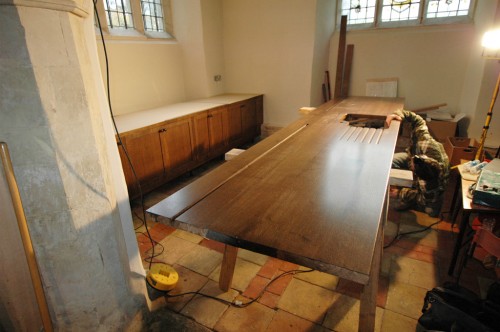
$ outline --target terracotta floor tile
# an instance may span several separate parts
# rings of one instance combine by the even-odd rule
[[[431,289],[439,284],[439,272],[435,265],[430,263],[414,259],[409,256],[394,257],[396,258],[392,262],[390,276],[390,280],[409,284],[427,289]]]
[[[334,300],[328,312],[322,325],[327,328],[340,332],[353,332],[358,331],[359,320],[360,300],[341,294],[335,293]],[[375,327],[375,331],[382,331],[380,329],[382,322],[384,310],[378,307],[376,308]]]
[[[435,261],[436,257],[434,254],[430,254],[419,252],[420,251],[410,250],[412,251],[408,251],[406,254],[407,257],[411,258],[425,262],[433,264],[437,262]]]
[[[156,245],[155,252],[158,255],[153,259],[169,264],[174,264],[180,259],[191,251],[197,245],[189,241],[176,237],[171,234],[160,241],[160,245]],[[150,252],[148,250],[148,255]]]
[[[292,263],[284,261],[282,261],[281,270],[287,272],[285,271],[290,271],[299,269],[299,265]]]
[[[236,264],[231,287],[238,290],[242,292],[246,289],[252,280],[257,274],[260,269],[259,265],[255,264],[239,258],[237,258]],[[210,274],[209,278],[217,282],[219,281],[219,279],[221,264]]]
[[[396,281],[391,281],[387,297],[387,301],[385,309],[387,309],[414,319],[418,319],[420,316],[423,303],[427,290],[423,288],[409,284]]]
[[[262,266],[258,273],[258,275],[259,275],[265,278],[271,279],[275,277],[279,272],[279,268],[280,269],[283,262],[283,261],[279,260],[275,258],[269,257],[265,264]]]
[[[363,289],[363,285],[346,279],[339,278],[339,281],[337,287],[335,291],[342,294],[358,299],[360,299],[361,294]]]
[[[261,266],[265,264],[268,259],[268,256],[242,249],[238,249],[238,257]]]
[[[216,241],[204,238],[199,244],[207,248],[214,250],[223,254],[224,252],[225,245],[223,243]]]
[[[190,252],[183,256],[177,263],[193,271],[205,276],[208,276],[221,264],[223,255],[220,253],[202,246],[197,245],[192,248]]]
[[[278,310],[270,324],[268,328],[269,332],[279,331],[288,332],[300,332],[304,331],[313,332],[322,332],[327,331],[327,329],[302,318],[291,314],[287,312],[282,310]]]
[[[198,244],[204,239],[201,236],[191,233],[178,229],[176,231],[172,233],[172,235],[178,237],[196,244]]]
[[[394,243],[394,245],[407,249],[411,250],[425,253],[430,254],[434,254],[437,248],[433,247],[429,247],[425,245],[420,244],[419,242],[412,239],[403,238],[398,240]]]
[[[266,290],[270,292],[277,295],[281,295],[285,290],[291,281],[292,281],[293,277],[291,274],[287,274],[289,275],[284,275],[278,279],[273,282]]]
[[[216,297],[223,300],[231,302],[239,295],[239,292],[233,289],[230,289],[230,290],[226,292],[220,289],[218,283],[217,283],[212,280],[208,280],[208,281],[203,287],[200,291],[200,293],[211,296]]]
[[[257,274],[252,280],[242,295],[248,298],[253,299],[257,298],[262,292],[267,285],[269,284],[270,280],[271,279],[264,278],[258,275]]]
[[[219,320],[222,315],[229,307],[229,305],[220,302],[216,300],[201,296],[197,295],[186,304],[180,313],[188,317],[193,318],[197,322],[211,329],[212,329]]]
[[[137,236],[137,240],[140,252],[142,257],[145,257],[145,253],[152,248],[152,244],[150,239],[146,236],[142,234],[140,234]]]
[[[272,309],[276,309],[277,308],[280,297],[280,296],[274,294],[266,291],[267,292],[264,292],[262,296],[258,301],[260,303]]]
[[[417,331],[417,320],[400,314],[387,309],[384,312],[381,330],[385,332],[392,332],[413,331]]]
[[[334,292],[318,286],[296,279],[292,279],[289,286],[287,287],[278,304],[278,308],[316,323],[321,324],[327,311],[332,305],[334,302]]]
[[[261,332],[266,331],[274,316],[275,311],[255,301],[252,305],[242,308],[229,307],[224,313],[215,326],[215,331],[226,332],[240,331],[243,332],[247,331],[252,332]]]
[[[170,226],[164,224],[158,223],[157,223],[150,229],[150,233],[155,241],[160,241],[168,235],[169,235],[175,231],[176,229]]]
[[[209,328],[213,328],[224,312],[229,308],[229,304],[224,303],[219,301],[198,295],[190,300],[185,307],[181,310],[181,314],[185,315],[192,318],[197,322]],[[200,291],[200,293],[231,302],[238,296],[238,292],[232,289],[227,292],[220,290],[218,284],[211,280],[209,280]]]
[[[175,295],[198,291],[208,282],[208,278],[183,267],[178,265],[173,265],[174,269],[176,270],[179,275],[179,280],[176,286],[173,290],[168,293],[171,295]],[[174,311],[178,312],[195,296],[191,294],[182,296],[169,298],[166,297],[167,307]]]

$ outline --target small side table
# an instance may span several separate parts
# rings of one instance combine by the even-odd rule
[[[464,235],[469,227],[469,221],[471,213],[479,213],[500,214],[500,209],[490,207],[473,203],[471,198],[468,197],[469,187],[477,181],[471,180],[471,174],[463,171],[462,166],[459,166],[460,178],[461,183],[460,187],[460,191],[458,194],[458,204],[456,204],[456,212],[453,213],[453,222],[456,222],[456,218],[458,217],[458,211],[462,210],[461,220],[459,226],[459,232],[455,244],[452,257],[447,275],[453,276],[460,251],[463,247]]]

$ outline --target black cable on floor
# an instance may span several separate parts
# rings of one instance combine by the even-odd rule
[[[229,301],[222,299],[206,294],[204,294],[199,291],[188,292],[184,293],[171,295],[168,291],[162,291],[158,290],[150,284],[148,280],[146,279],[149,286],[158,291],[164,293],[165,297],[170,298],[174,298],[183,296],[188,295],[198,295],[215,300],[228,305],[239,308],[244,308],[259,300],[263,296],[265,292],[274,282],[287,275],[296,275],[294,274],[313,272],[313,268],[308,270],[294,270],[286,271],[277,276],[270,281],[255,298],[249,301],[244,303],[237,300],[233,301]]]
[[[418,233],[423,232],[430,229],[434,226],[443,221],[441,219],[436,222],[424,228],[418,230],[401,233],[399,233],[400,225],[398,222],[397,227],[398,227],[397,230],[396,235],[388,244],[384,246],[384,249],[388,248],[404,236]]]

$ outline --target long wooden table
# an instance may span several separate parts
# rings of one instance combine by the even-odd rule
[[[359,331],[371,331],[374,327],[377,288],[383,244],[383,229],[386,218],[388,185],[391,163],[400,124],[395,120],[388,129],[354,127],[342,121],[346,114],[378,115],[382,118],[403,106],[402,99],[359,97],[351,97],[338,102],[331,101],[257,144],[230,161],[175,193],[148,210],[158,221],[226,244],[220,280],[220,289],[229,290],[236,260],[237,248],[243,248],[338,276],[364,285],[361,301]]]

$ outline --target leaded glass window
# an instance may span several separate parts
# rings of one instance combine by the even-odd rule
[[[470,0],[430,0],[428,5],[426,17],[429,18],[447,17],[464,16],[468,15],[470,6],[471,5]]]
[[[104,0],[104,6],[106,14],[108,25],[111,28],[121,28],[126,29],[133,28],[134,26],[132,15],[132,11],[131,6],[129,0]]]
[[[141,0],[142,14],[144,23],[144,27],[146,31],[157,31],[161,32],[165,31],[164,24],[164,18],[161,0]]]

